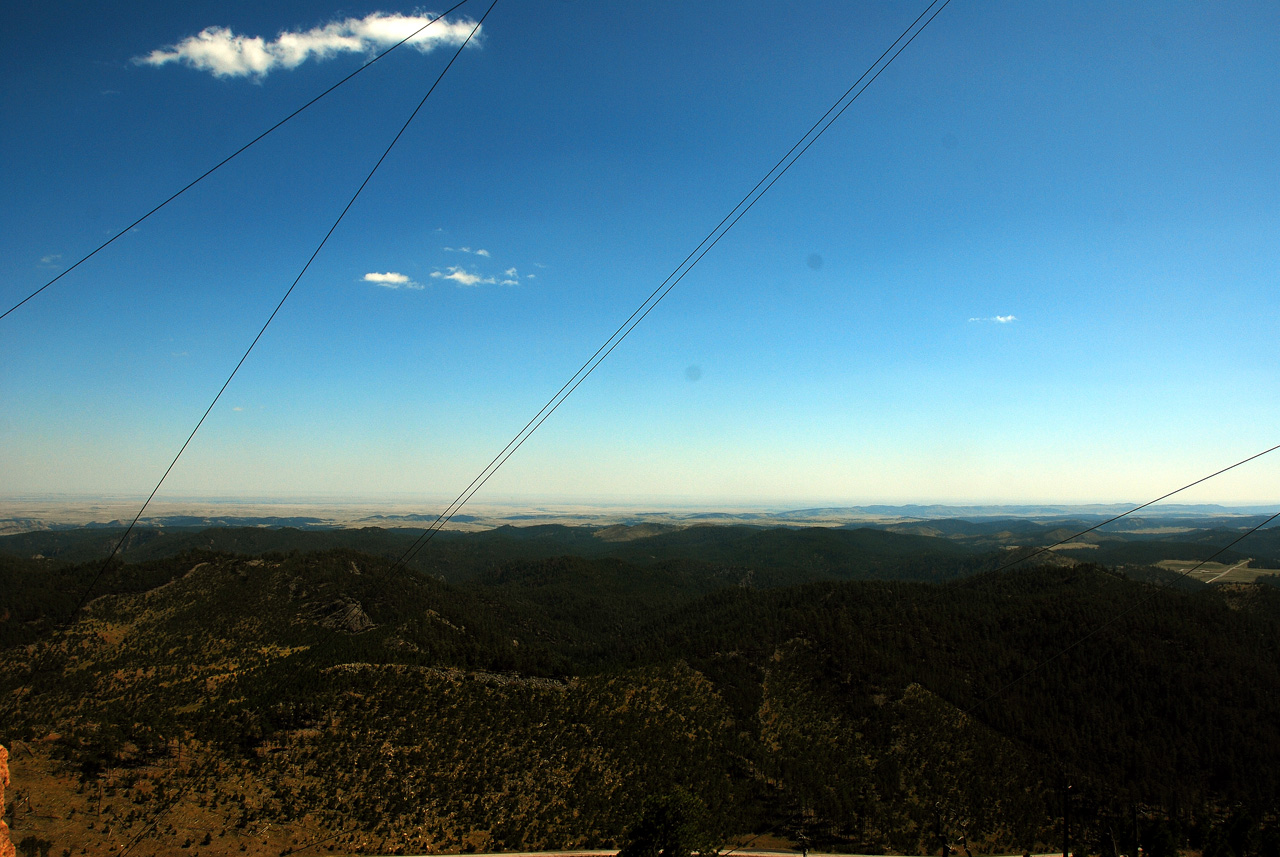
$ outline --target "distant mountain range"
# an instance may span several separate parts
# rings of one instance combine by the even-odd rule
[[[1107,504],[946,505],[942,504],[871,505],[854,507],[829,507],[797,510],[779,514],[802,518],[842,514],[851,515],[862,514],[892,517],[932,519],[939,518],[988,518],[995,517],[1030,518],[1099,516],[1110,517],[1124,513],[1138,504],[1134,503],[1112,503]],[[1143,510],[1145,516],[1162,518],[1272,514],[1280,510],[1280,505],[1264,506],[1226,506],[1218,504],[1160,504]]]
[[[613,557],[631,562],[690,561],[754,567],[782,582],[891,576],[934,580],[1000,566],[1066,539],[1071,541],[1038,559],[1067,565],[1082,560],[1112,566],[1153,566],[1160,563],[1212,560],[1222,563],[1249,563],[1253,568],[1280,569],[1280,527],[1266,527],[1237,542],[1249,529],[1266,521],[1261,515],[1190,514],[1178,518],[1143,513],[1085,533],[1106,518],[1087,516],[936,518],[894,518],[868,524],[808,526],[793,522],[708,524],[668,521],[601,525],[542,524],[439,531],[428,549],[413,556],[411,567],[450,580],[460,580],[479,559],[494,563],[516,558],[564,556]],[[140,525],[129,536],[120,557],[129,562],[149,561],[196,550],[252,555],[346,548],[398,561],[427,529],[423,525],[335,527],[311,518],[228,518],[232,525],[206,526],[203,519],[176,516],[163,519],[163,526]],[[104,558],[114,549],[125,529],[120,522],[79,528],[50,528],[0,536],[0,553],[74,563]]]
[[[959,520],[977,523],[1003,519],[1045,522],[1061,520],[1098,522],[1133,509],[1131,504],[917,505],[913,504],[818,507],[795,509],[674,509],[668,510],[578,506],[554,507],[484,506],[453,516],[447,527],[471,531],[507,525],[553,524],[587,526],[658,524],[685,526],[701,523],[765,526],[880,526],[917,521]],[[334,506],[290,505],[295,514],[266,513],[271,505],[226,502],[200,505],[202,512],[164,513],[141,518],[139,525],[152,528],[279,527],[314,530],[370,526],[405,527],[432,525],[439,513],[396,509],[378,510],[370,505]],[[32,504],[0,503],[0,535],[45,530],[123,527],[131,517],[127,505],[116,501],[111,504]],[[1141,519],[1202,527],[1280,511],[1280,506],[1228,506],[1213,504],[1162,504],[1141,510]],[[119,517],[93,518],[101,508],[113,508]],[[1133,521],[1114,524],[1116,530],[1133,529]]]

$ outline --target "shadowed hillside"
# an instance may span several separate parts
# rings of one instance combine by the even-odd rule
[[[774,555],[751,538],[705,536],[727,564],[668,559],[636,564],[610,556],[509,559],[456,584],[411,571],[390,576],[387,560],[346,550],[247,557],[203,551],[111,568],[99,596],[71,627],[53,618],[66,602],[50,595],[86,582],[98,569],[10,558],[5,565],[7,647],[0,673],[0,743],[20,745],[13,774],[36,808],[13,810],[13,828],[102,855],[137,840],[134,853],[169,853],[187,843],[205,853],[273,853],[320,841],[340,851],[608,847],[617,844],[648,796],[683,787],[709,808],[720,837],[769,831],[833,848],[921,853],[936,848],[938,829],[978,851],[1044,849],[1053,841],[1058,783],[1067,774],[1086,815],[1080,840],[1102,855],[1105,836],[1136,808],[1145,826],[1207,842],[1239,807],[1249,807],[1260,837],[1272,836],[1280,758],[1280,728],[1269,714],[1280,695],[1280,592],[1263,585],[1163,591],[1095,566],[973,575],[943,586],[901,581],[822,581],[770,589],[756,584]],[[1130,612],[1057,659],[1063,646],[1125,610]],[[814,552],[845,543],[813,540]]]

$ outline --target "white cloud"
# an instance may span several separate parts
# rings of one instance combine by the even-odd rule
[[[61,254],[48,254],[40,258],[40,264],[44,266],[50,266],[57,265],[62,257]]]
[[[363,276],[364,281],[388,288],[395,289],[403,288],[412,289],[423,289],[422,285],[413,281],[406,275],[396,272],[388,272],[384,273],[370,272]]]
[[[969,322],[988,322],[1002,324],[1007,324],[1017,321],[1016,315],[1008,315],[1002,316],[998,315],[991,317],[974,317],[968,318]]]
[[[409,282],[409,276],[394,272],[379,273],[372,272],[364,275],[363,279],[366,281],[381,284],[389,284],[402,285]]]
[[[463,44],[475,25],[473,21],[438,21],[428,26],[430,17],[375,12],[361,19],[349,18],[305,31],[280,32],[274,41],[266,41],[263,37],[235,34],[229,28],[212,26],[175,44],[134,59],[134,63],[156,66],[177,62],[219,77],[262,77],[276,68],[293,69],[309,59],[327,59],[339,53],[371,53],[391,46],[425,27],[407,43],[425,53],[438,46]]]
[[[471,286],[487,284],[494,284],[498,282],[492,277],[484,277],[456,266],[447,267],[448,274],[438,270],[431,273],[432,278],[451,280],[465,286]]]
[[[498,285],[505,286],[518,286],[522,282],[516,266],[507,267],[501,274],[493,275],[482,273],[474,267],[466,267],[456,265],[436,269],[429,276],[434,279],[450,280],[462,286]],[[447,246],[441,248],[443,252],[464,253],[489,259],[493,258],[491,252],[483,248],[474,249],[470,246]],[[534,275],[524,275],[529,279]]]

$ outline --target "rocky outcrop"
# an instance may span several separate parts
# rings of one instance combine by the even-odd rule
[[[8,753],[5,747],[0,746],[0,807],[5,807],[5,792],[9,784],[9,774],[7,765]],[[4,821],[0,817],[0,857],[15,857],[16,852],[15,847],[11,841],[8,828]]]
[[[307,612],[310,619],[317,622],[324,627],[353,634],[358,634],[376,627],[374,623],[363,610],[359,602],[345,596],[326,603],[311,606]]]

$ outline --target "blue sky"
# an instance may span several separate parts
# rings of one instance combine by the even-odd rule
[[[492,480],[483,498],[766,504],[1142,501],[1279,442],[1280,8],[1273,3],[953,3]],[[501,1],[305,276],[166,483],[160,497],[455,495],[919,12],[924,3],[605,3]],[[397,50],[0,323],[0,494],[146,495],[345,202],[454,50],[447,36],[428,50]],[[8,4],[0,14],[5,135],[0,140],[0,295],[5,309],[182,185],[365,60],[390,18],[446,9],[384,4],[137,2],[105,15],[98,4]],[[1179,498],[1189,502],[1280,502],[1280,461],[1267,458]],[[204,67],[182,45],[205,30]],[[472,0],[452,17],[473,22],[486,8]],[[236,55],[231,38],[262,39]]]

